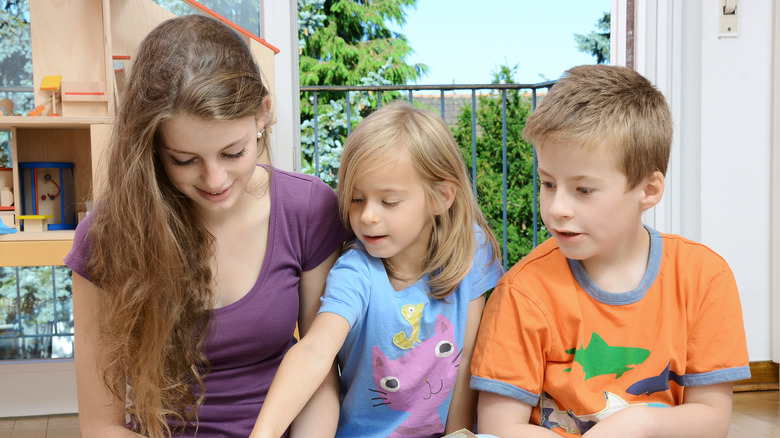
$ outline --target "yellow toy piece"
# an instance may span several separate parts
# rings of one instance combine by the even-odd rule
[[[55,217],[52,215],[20,215],[16,218],[23,221],[24,229],[25,232],[40,232],[48,230],[48,219]]]
[[[46,91],[58,91],[60,90],[62,75],[51,75],[49,76],[44,76],[40,89]]]
[[[41,91],[50,91],[50,96],[44,104],[40,105],[26,114],[29,116],[34,116],[43,115],[49,109],[46,105],[50,105],[50,115],[53,116],[60,116],[56,111],[56,106],[60,96],[61,81],[62,77],[61,75],[50,75],[44,77],[41,83]]]

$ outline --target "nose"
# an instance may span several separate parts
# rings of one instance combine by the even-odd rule
[[[206,161],[203,168],[202,179],[206,189],[218,190],[223,189],[227,173],[225,168],[221,164],[216,161]]]
[[[572,216],[572,212],[570,203],[565,193],[561,190],[557,190],[553,193],[549,193],[546,197],[547,210],[550,216],[556,219],[567,218]]]
[[[379,217],[375,208],[370,202],[366,202],[361,212],[360,217],[361,221],[366,224],[374,224],[379,221]]]

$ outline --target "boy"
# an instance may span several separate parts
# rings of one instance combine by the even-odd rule
[[[730,425],[732,381],[749,378],[748,356],[738,293],[734,277],[725,261],[705,246],[675,235],[662,234],[642,224],[642,213],[657,204],[662,196],[672,137],[672,117],[663,95],[639,74],[625,67],[592,65],[570,68],[527,121],[523,136],[536,147],[541,185],[540,199],[542,220],[552,236],[516,265],[499,282],[485,309],[473,358],[471,387],[480,391],[478,413],[479,431],[505,438],[525,436],[726,436]]]

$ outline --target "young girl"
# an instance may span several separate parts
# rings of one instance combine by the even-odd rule
[[[170,19],[152,30],[137,49],[121,101],[108,154],[106,186],[94,212],[78,225],[72,250],[65,261],[73,271],[77,387],[81,437],[169,436],[244,437],[249,435],[281,358],[293,343],[296,322],[305,334],[317,311],[327,275],[349,233],[340,222],[335,192],[317,179],[256,164],[266,151],[267,123],[272,118],[269,93],[248,47],[237,34],[217,20],[195,15]],[[338,405],[336,374],[331,388],[324,387],[307,410],[317,415],[300,417],[294,422],[299,436],[334,435]]]
[[[339,172],[339,207],[342,219],[358,239],[340,258],[329,274],[320,310],[308,334],[288,352],[273,382],[251,437],[279,437],[327,374],[337,354],[341,377],[341,408],[338,437],[431,437],[474,425],[476,398],[469,386],[471,354],[484,303],[484,293],[495,286],[502,273],[496,242],[472,195],[461,152],[440,116],[399,102],[387,106],[366,118],[346,141]]]

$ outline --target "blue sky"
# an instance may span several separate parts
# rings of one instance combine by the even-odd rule
[[[596,30],[596,22],[611,6],[611,0],[417,0],[417,8],[407,10],[407,23],[401,27],[393,26],[407,37],[414,52],[408,59],[408,63],[423,63],[429,66],[428,75],[419,80],[417,84],[475,84],[490,83],[493,72],[503,65],[519,65],[515,78],[518,83],[535,83],[550,79],[556,79],[568,68],[576,65],[595,63],[595,57],[578,51],[573,36]]]

